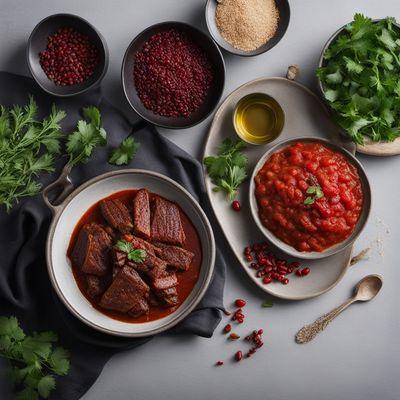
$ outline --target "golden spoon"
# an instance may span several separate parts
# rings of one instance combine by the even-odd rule
[[[314,323],[305,326],[299,330],[295,337],[296,342],[300,344],[306,343],[310,341],[320,332],[325,329],[327,325],[343,311],[352,304],[357,301],[368,301],[374,298],[382,288],[383,282],[382,278],[378,275],[368,275],[358,282],[355,288],[353,296],[343,304],[317,319]]]

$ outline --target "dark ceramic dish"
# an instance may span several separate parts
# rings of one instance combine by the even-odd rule
[[[273,37],[265,44],[255,50],[249,51],[238,50],[226,41],[221,34],[216,24],[215,19],[216,8],[218,4],[217,0],[208,0],[205,9],[205,17],[208,29],[211,35],[218,45],[230,53],[245,57],[255,56],[266,52],[273,48],[283,37],[289,24],[290,16],[290,9],[288,0],[275,0],[279,13],[279,19],[277,31]]]
[[[76,95],[84,92],[100,84],[107,70],[109,58],[107,46],[103,37],[97,29],[83,18],[70,14],[56,14],[47,17],[38,23],[32,32],[28,41],[26,53],[28,65],[31,73],[33,77],[42,89],[54,96],[65,97]],[[75,85],[67,86],[58,86],[49,79],[43,71],[39,61],[39,53],[46,49],[48,36],[53,34],[62,27],[71,27],[90,38],[91,42],[95,45],[99,52],[100,59],[99,63],[91,77],[85,81]]]
[[[220,99],[223,92],[225,80],[225,64],[221,53],[218,47],[211,38],[199,30],[187,24],[180,22],[163,22],[149,27],[136,36],[130,44],[125,53],[122,65],[121,76],[124,93],[130,105],[142,118],[155,125],[167,128],[175,128],[173,129],[187,128],[197,124],[206,118],[216,107]],[[134,72],[134,61],[135,55],[149,38],[154,34],[171,29],[175,29],[185,33],[205,51],[213,67],[214,79],[207,95],[202,105],[194,112],[187,117],[166,117],[156,114],[152,111],[145,108],[138,96],[134,83],[133,70]]]

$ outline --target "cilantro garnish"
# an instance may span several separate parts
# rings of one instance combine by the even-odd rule
[[[317,70],[317,74],[323,85],[325,97],[334,111],[334,117],[339,126],[344,129],[352,140],[359,144],[363,144],[365,136],[374,141],[386,140],[390,142],[400,136],[400,82],[398,78],[400,73],[400,30],[395,24],[395,20],[392,16],[376,22],[360,14],[355,14],[353,22],[347,25],[345,29],[329,47],[324,54],[324,66]]]
[[[55,374],[61,376],[67,374],[70,366],[69,359],[69,353],[64,349],[60,347],[54,347],[54,344],[58,339],[55,333],[50,331],[35,333],[31,336],[27,336],[19,325],[17,318],[13,317],[0,317],[0,356],[9,360],[11,364],[10,377],[14,384],[19,390],[16,394],[17,400],[36,400],[40,398],[48,398],[51,392],[56,386]]]
[[[133,137],[128,137],[121,142],[119,146],[114,149],[113,150],[109,159],[109,164],[120,165],[125,165],[129,163],[134,157],[140,145],[135,140]]]
[[[135,249],[131,243],[127,241],[123,240],[118,240],[116,244],[117,248],[121,251],[127,254],[128,259],[136,263],[143,263],[146,257],[146,251],[142,249]]]
[[[248,160],[246,156],[242,151],[246,147],[243,141],[238,140],[234,141],[230,139],[225,139],[219,147],[216,156],[209,156],[204,159],[204,163],[206,167],[207,172],[211,178],[215,186],[212,190],[216,192],[221,191],[226,192],[232,201],[235,197],[239,186],[247,177],[246,168],[247,170]]]
[[[324,194],[321,187],[318,185],[312,185],[314,186],[309,186],[306,191],[307,194],[310,194],[310,196],[307,196],[304,201],[304,204],[309,205],[314,204],[314,203],[316,200],[321,198],[324,197]]]

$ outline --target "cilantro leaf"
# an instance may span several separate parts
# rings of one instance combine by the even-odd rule
[[[322,83],[324,95],[332,109],[336,123],[347,132],[348,136],[356,143],[363,144],[365,136],[374,141],[391,141],[398,137],[400,129],[400,85],[398,77],[400,73],[400,30],[393,17],[388,17],[379,21],[373,21],[369,18],[361,14],[355,14],[353,19],[332,43],[326,51],[323,58],[323,66],[317,69],[316,73]]]
[[[0,317],[0,356],[10,360],[11,364],[9,374],[11,380],[17,388],[16,398],[23,400],[33,400],[41,398],[48,398],[56,384],[55,375],[66,375],[69,369],[69,357],[68,352],[60,347],[53,349],[53,345],[57,340],[57,336],[54,332],[48,331],[34,333],[30,336],[26,336],[15,317]]]
[[[83,109],[82,112],[85,120],[79,120],[77,124],[77,130],[70,134],[69,134],[67,138],[66,151],[69,156],[69,164],[73,166],[81,162],[84,163],[88,161],[91,156],[94,149],[99,146],[103,146],[107,143],[106,132],[101,126],[101,118],[99,110],[96,107],[92,106]]]
[[[243,141],[239,140],[234,141],[234,140],[227,138],[218,146],[217,155],[205,157],[203,161],[207,172],[215,186],[212,191],[216,192],[223,191],[227,193],[230,200],[234,199],[239,187],[247,177],[247,170],[248,160],[246,155],[242,152],[246,147]]]
[[[273,307],[273,303],[270,301],[264,301],[266,302],[262,303],[262,307],[265,308],[271,308]]]
[[[127,254],[128,259],[136,263],[142,263],[145,261],[147,254],[145,250],[141,249],[135,249],[131,243],[125,240],[118,240],[116,244],[116,247],[121,251]]]
[[[56,384],[55,379],[52,375],[47,375],[42,377],[39,381],[37,385],[38,391],[41,397],[45,398],[45,399],[49,397],[51,391],[55,388]]]
[[[109,159],[109,164],[120,165],[125,165],[129,163],[134,157],[140,145],[135,140],[133,137],[128,137],[122,141],[118,147],[113,150]]]

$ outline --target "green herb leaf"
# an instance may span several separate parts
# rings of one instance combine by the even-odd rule
[[[325,97],[334,111],[334,117],[338,125],[346,131],[348,135],[355,143],[363,144],[365,136],[374,141],[390,141],[398,137],[398,132],[400,128],[400,85],[398,77],[400,73],[400,29],[395,23],[395,19],[391,17],[375,22],[361,14],[355,14],[353,21],[344,30],[330,46],[324,54],[324,65],[315,72],[322,82]]]
[[[84,163],[88,161],[96,147],[105,145],[107,141],[106,136],[106,131],[101,126],[101,119],[100,112],[96,107],[92,106],[83,109],[82,112],[85,120],[79,120],[77,124],[77,130],[68,135],[66,149],[67,153],[69,156],[69,164],[73,166],[81,162]]]
[[[54,374],[59,375],[64,375],[68,372],[69,366],[68,352],[60,347],[53,349],[53,345],[57,340],[57,336],[54,332],[48,331],[35,333],[31,336],[26,336],[20,327],[18,321],[15,317],[0,317],[0,356],[10,360],[11,366],[9,376],[11,380],[17,388],[16,398],[24,400],[33,400],[41,398],[48,398],[51,392],[55,387],[56,383]]]
[[[304,201],[305,206],[306,205],[309,205],[314,204],[315,200],[315,198],[313,197],[308,196],[310,197],[306,197]]]
[[[56,385],[55,378],[51,375],[46,375],[40,379],[37,386],[40,396],[46,399],[48,398],[51,392],[55,387]]]
[[[109,161],[110,164],[119,165],[125,165],[129,163],[134,157],[139,147],[139,143],[137,143],[133,137],[128,137],[120,143],[120,145],[112,151]]]
[[[216,156],[209,156],[204,158],[204,164],[209,175],[215,186],[212,191],[216,192],[223,191],[227,193],[230,200],[234,199],[239,187],[247,177],[247,170],[248,160],[246,156],[242,151],[246,147],[243,141],[238,140],[234,141],[228,138],[223,141],[218,147],[218,151]]]
[[[265,308],[271,308],[273,307],[273,303],[271,301],[267,301],[263,303],[262,302],[262,307]]]
[[[141,249],[135,249],[131,243],[127,241],[123,240],[118,240],[116,244],[116,247],[121,251],[126,253],[129,260],[133,261],[136,263],[143,263],[145,260],[147,254],[145,250]]]
[[[65,116],[65,112],[56,110],[53,106],[51,114],[43,119],[37,119],[37,106],[34,98],[30,96],[28,104],[23,107],[17,105],[10,107],[0,106],[0,204],[4,204],[9,212],[16,201],[23,197],[36,195],[40,190],[42,185],[36,179],[44,172],[50,172],[54,170],[54,155],[60,152],[61,131],[60,122]]]

